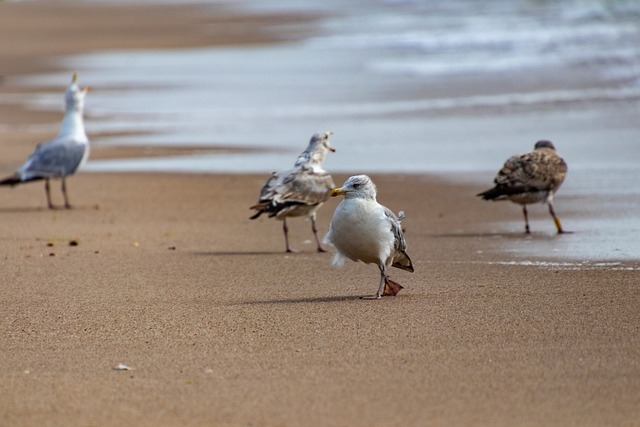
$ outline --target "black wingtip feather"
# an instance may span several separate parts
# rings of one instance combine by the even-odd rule
[[[477,196],[481,197],[485,200],[501,200],[509,196],[521,194],[526,193],[531,193],[541,191],[545,191],[536,187],[528,186],[497,186],[481,193],[477,194]]]
[[[262,213],[265,213],[263,212],[265,211],[261,210],[259,211],[248,219],[254,220],[258,218]]]
[[[10,176],[0,181],[0,185],[5,186],[14,186],[23,182],[19,177],[15,176]]]
[[[477,194],[476,196],[480,197],[484,200],[493,200],[501,196],[504,196],[505,194],[499,187],[495,187],[490,189],[483,192]]]

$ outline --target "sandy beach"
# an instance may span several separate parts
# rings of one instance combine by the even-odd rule
[[[125,173],[111,174],[81,172],[67,181],[73,210],[47,210],[42,182],[0,190],[2,297],[0,301],[0,424],[8,426],[203,426],[425,426],[640,426],[640,282],[636,261],[596,263],[526,263],[503,248],[526,240],[521,229],[510,226],[522,215],[517,206],[481,202],[472,196],[489,184],[463,185],[435,175],[384,174],[371,176],[379,187],[379,201],[396,211],[406,211],[405,234],[417,272],[391,271],[392,278],[405,286],[400,295],[367,302],[358,297],[374,292],[378,282],[377,267],[349,262],[341,269],[331,268],[332,253],[316,254],[309,222],[291,220],[291,244],[300,252],[285,255],[280,221],[247,219],[266,175]],[[100,7],[99,29],[120,21],[121,32],[97,31],[72,23],[96,13],[93,7],[53,3],[43,15],[40,3],[0,3],[0,53],[11,62],[0,73],[7,77],[40,71],[51,65],[42,56],[111,48],[172,47],[279,41],[269,29],[291,16],[247,16],[227,11],[215,17],[201,14],[195,6],[160,10],[158,6]],[[0,170],[10,174],[39,142],[53,135],[45,127],[41,133],[24,130],[32,124],[58,124],[61,115],[18,109],[10,98],[29,89],[0,84],[2,130]],[[530,209],[541,225],[529,239],[550,246],[571,236],[556,236],[543,206]],[[49,52],[27,35],[53,18],[58,20],[46,30],[52,39],[60,35],[58,48]],[[561,217],[568,228],[585,200],[563,199]],[[216,32],[201,32],[202,22],[217,22],[239,31],[232,41]],[[338,200],[332,199],[319,212],[319,228],[324,234]],[[96,148],[97,159],[143,153]],[[146,17],[143,28],[132,29],[135,15]],[[60,204],[59,182],[54,182],[54,202]],[[334,174],[335,183],[342,183],[349,174]],[[118,21],[123,12],[132,20]],[[121,363],[131,370],[114,370]],[[73,38],[63,28],[73,28]]]

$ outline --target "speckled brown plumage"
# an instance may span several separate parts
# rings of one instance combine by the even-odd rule
[[[513,156],[508,159],[495,178],[493,188],[478,194],[485,200],[508,200],[523,205],[523,211],[525,218],[525,230],[529,233],[528,215],[526,205],[534,203],[546,203],[559,233],[564,232],[559,220],[555,214],[552,202],[553,196],[564,181],[568,170],[566,162],[558,155],[553,144],[549,141],[542,140],[536,143],[533,151]]]

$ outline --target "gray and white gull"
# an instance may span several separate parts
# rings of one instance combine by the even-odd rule
[[[372,296],[362,297],[366,299],[377,299],[387,295],[395,296],[403,287],[398,283],[391,280],[387,274],[387,270],[392,266],[410,272],[414,271],[413,264],[407,253],[407,246],[401,224],[404,213],[396,215],[389,209],[376,201],[377,189],[372,180],[367,175],[358,175],[348,178],[341,188],[336,188],[331,191],[332,198],[343,194],[344,198],[337,207],[332,218],[329,230],[324,239],[324,243],[331,244],[337,251],[332,264],[339,266],[343,264],[345,258],[366,263],[372,263],[378,265],[380,272],[380,280],[377,292]]]
[[[298,157],[292,168],[281,172],[274,172],[267,181],[261,190],[258,203],[249,208],[258,211],[249,219],[256,219],[263,213],[282,221],[286,247],[286,252],[292,252],[289,242],[288,235],[287,218],[301,216],[310,218],[318,252],[326,252],[319,240],[317,232],[316,213],[322,204],[328,200],[330,192],[334,185],[331,175],[322,167],[326,154],[336,150],[329,144],[329,137],[334,133],[333,132],[317,133],[312,136],[308,146]]]
[[[54,210],[50,192],[50,179],[61,178],[61,186],[65,208],[71,208],[68,198],[66,186],[66,178],[76,172],[87,160],[89,153],[89,142],[84,128],[83,119],[84,100],[89,88],[80,88],[77,83],[77,73],[74,72],[71,83],[66,90],[65,97],[66,110],[59,134],[51,140],[39,144],[23,165],[12,175],[0,181],[0,185],[8,185],[13,186],[38,180],[44,180],[48,207]]]

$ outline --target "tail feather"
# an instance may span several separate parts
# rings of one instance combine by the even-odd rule
[[[481,197],[485,200],[500,200],[504,199],[509,196],[514,195],[533,192],[544,191],[543,189],[534,186],[524,185],[514,185],[510,186],[506,185],[497,185],[490,189],[480,193],[476,195]]]
[[[392,266],[409,272],[414,272],[414,268],[411,260],[407,253],[402,250],[396,257],[393,262]]]
[[[263,203],[258,203],[258,204],[251,206],[249,209],[257,210],[257,213],[250,217],[251,220],[253,220],[259,217],[259,216],[267,211],[267,206]]]
[[[480,197],[484,200],[495,200],[506,196],[505,189],[506,188],[502,187],[497,186],[483,192],[477,194],[476,196]]]
[[[289,201],[282,203],[275,203],[269,200],[260,202],[254,205],[249,208],[259,211],[249,219],[255,219],[259,217],[262,213],[267,213],[269,217],[273,217],[279,214],[283,210],[300,205],[304,205],[304,203],[296,201]]]
[[[252,215],[249,219],[253,220],[258,218],[262,213],[263,213],[265,212],[261,210],[256,213],[257,214]]]
[[[24,182],[26,182],[21,179],[19,175],[16,174],[8,177],[0,181],[0,185],[7,186],[14,186]]]

